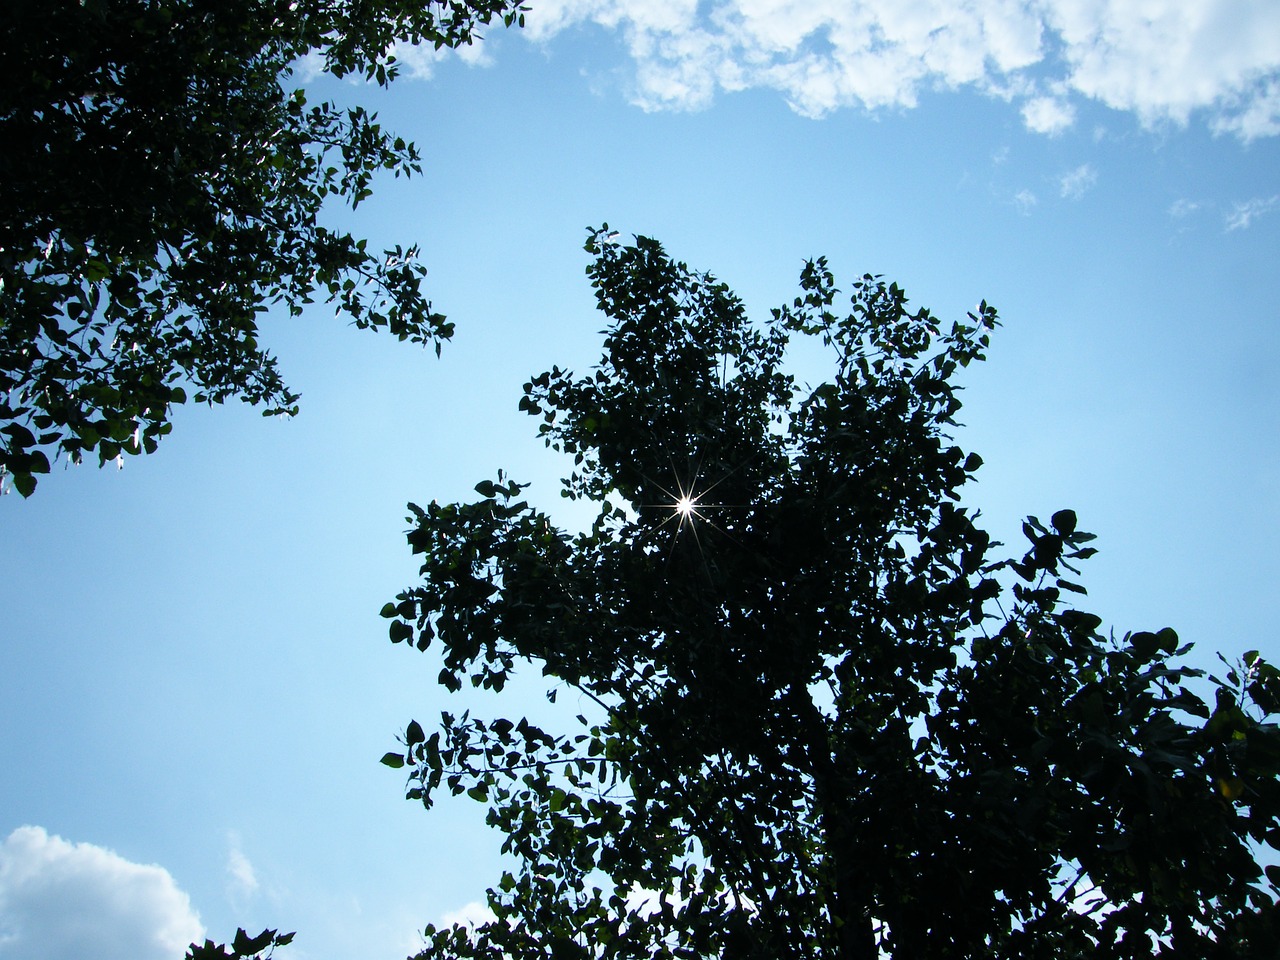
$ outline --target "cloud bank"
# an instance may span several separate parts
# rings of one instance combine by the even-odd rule
[[[1280,134],[1280,3],[1270,0],[999,0],[668,0],[538,0],[527,15],[526,36],[541,42],[586,23],[619,32],[634,63],[631,100],[645,110],[691,110],[708,106],[719,93],[756,88],[776,89],[797,113],[817,118],[840,108],[911,108],[926,91],[968,88],[1016,103],[1027,128],[1052,136],[1072,126],[1079,102],[1093,101],[1133,115],[1143,127],[1181,126],[1200,116],[1212,130],[1247,140]]]
[[[204,938],[203,927],[187,896],[163,867],[131,862],[104,848],[86,843],[71,843],[38,827],[26,826],[14,830],[0,845],[0,959],[11,960],[177,960],[191,942]]]

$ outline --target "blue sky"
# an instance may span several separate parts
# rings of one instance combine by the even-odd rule
[[[583,274],[585,228],[602,223],[660,238],[674,255],[723,278],[758,315],[792,297],[803,259],[825,254],[845,286],[862,272],[883,273],[945,320],[989,299],[1003,316],[988,362],[969,372],[960,444],[987,460],[969,497],[1003,539],[1016,544],[1021,516],[1073,507],[1103,551],[1086,566],[1087,606],[1122,631],[1173,625],[1204,660],[1256,648],[1277,656],[1280,385],[1280,8],[1273,3],[1184,0],[1151,3],[977,0],[961,4],[759,0],[695,4],[562,0],[534,5],[525,32],[497,30],[466,57],[405,53],[411,71],[388,92],[317,78],[313,95],[365,102],[424,151],[425,177],[387,182],[357,213],[333,212],[377,244],[421,243],[433,300],[458,326],[442,357],[347,328],[322,306],[301,319],[273,318],[264,333],[303,404],[295,420],[265,419],[246,407],[183,409],[158,453],[111,469],[57,467],[31,500],[0,498],[0,769],[0,959],[84,956],[82,941],[49,946],[70,917],[93,918],[97,957],[174,958],[193,936],[230,937],[237,925],[299,930],[291,958],[401,957],[417,947],[416,929],[467,910],[501,872],[481,806],[465,800],[426,812],[402,799],[402,776],[376,763],[411,716],[428,724],[447,703],[430,658],[388,644],[377,609],[415,576],[404,538],[406,501],[457,500],[503,467],[568,525],[580,520],[556,494],[565,465],[543,448],[516,406],[524,379],[555,364],[584,371],[597,358],[601,320]],[[541,709],[534,680],[484,711]],[[824,372],[808,352],[796,368],[814,383]]]

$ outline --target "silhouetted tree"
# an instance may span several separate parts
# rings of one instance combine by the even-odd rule
[[[293,412],[298,397],[282,382],[275,360],[258,342],[258,316],[275,302],[296,316],[319,293],[361,328],[384,328],[399,339],[438,345],[453,329],[423,296],[416,248],[370,252],[362,239],[320,225],[320,208],[331,197],[355,206],[368,196],[376,172],[420,173],[419,152],[362,109],[312,103],[290,83],[295,62],[307,55],[333,76],[359,74],[384,86],[397,74],[393,43],[468,44],[481,23],[521,20],[519,0],[10,0],[0,21],[0,448],[0,474],[27,496],[55,457],[150,452],[170,427],[170,407],[188,398],[216,403],[235,396],[275,412]]]
[[[412,508],[410,540],[424,580],[384,608],[393,641],[440,652],[442,685],[500,691],[518,665],[530,664],[596,710],[575,735],[552,735],[523,718],[488,720],[445,712],[433,733],[415,721],[385,764],[410,771],[409,796],[430,806],[442,790],[481,801],[516,865],[488,893],[493,922],[428,931],[428,958],[1063,958],[1276,957],[1276,868],[1258,865],[1258,845],[1278,846],[1280,735],[1269,717],[1280,699],[1280,673],[1253,653],[1217,683],[1212,708],[1194,691],[1173,630],[1104,635],[1100,617],[1070,607],[1077,565],[1095,551],[1070,510],[1025,522],[1026,554],[1003,559],[959,494],[982,461],[953,445],[959,370],[982,357],[998,319],[987,304],[946,328],[925,311],[910,312],[901,289],[866,275],[843,311],[825,261],[805,265],[799,299],[753,325],[727,286],[671,260],[653,239],[621,246],[603,231],[591,235],[589,274],[609,323],[601,365],[581,379],[557,368],[528,382],[521,406],[541,420],[540,433],[576,463],[563,493],[600,506],[591,530],[572,535],[520,499],[521,483],[481,482],[478,502]],[[793,336],[820,337],[832,351],[832,379],[804,390],[783,369],[784,348]]]

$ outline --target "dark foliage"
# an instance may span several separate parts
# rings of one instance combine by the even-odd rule
[[[215,943],[211,940],[207,940],[202,944],[191,944],[183,960],[270,960],[277,946],[284,946],[292,942],[294,933],[280,934],[275,930],[265,930],[255,937],[250,937],[243,928],[239,928],[230,946]]]
[[[322,205],[331,197],[354,206],[369,196],[375,173],[420,173],[418,150],[386,130],[365,109],[311,103],[289,84],[295,62],[310,53],[333,75],[357,74],[385,86],[396,74],[393,41],[451,46],[472,42],[477,27],[497,18],[509,23],[521,18],[519,0],[49,0],[12,0],[0,20],[0,343],[0,470],[24,496],[60,454],[75,461],[92,452],[103,462],[125,453],[151,452],[170,427],[170,409],[188,398],[217,403],[236,396],[271,413],[295,411],[297,399],[258,340],[259,316],[274,303],[297,315],[319,294],[359,327],[387,330],[401,340],[440,345],[453,328],[424,298],[416,248],[369,251],[364,241],[320,224]]]
[[[518,482],[481,482],[477,502],[412,508],[410,541],[424,580],[384,608],[393,641],[441,655],[443,687],[500,690],[520,664],[542,669],[562,698],[595,704],[577,735],[552,735],[523,718],[489,720],[446,712],[432,733],[415,720],[385,764],[409,771],[409,796],[431,806],[443,791],[483,803],[514,864],[489,893],[492,923],[427,932],[429,958],[1025,958],[1276,957],[1276,868],[1259,866],[1259,848],[1278,845],[1280,734],[1269,716],[1280,703],[1280,672],[1251,653],[1217,685],[1210,704],[1173,631],[1104,634],[1100,617],[1072,608],[1078,565],[1095,551],[1070,509],[1025,522],[1026,551],[1004,556],[958,497],[982,461],[954,446],[958,370],[982,358],[997,319],[988,305],[945,327],[924,311],[911,312],[899,287],[863,276],[843,311],[824,260],[804,267],[801,297],[755,326],[726,286],[671,260],[652,239],[621,246],[603,232],[591,235],[589,274],[609,323],[601,365],[585,378],[556,369],[527,383],[523,403],[549,444],[575,460],[564,493],[600,505],[591,530],[567,534],[522,500]],[[832,379],[802,391],[782,367],[789,337],[820,337],[832,350]]]

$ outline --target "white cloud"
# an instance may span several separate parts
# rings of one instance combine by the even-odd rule
[[[1183,219],[1199,209],[1200,204],[1185,198],[1180,198],[1171,205],[1168,211],[1170,217],[1176,219]]]
[[[7,960],[163,960],[180,958],[189,944],[204,937],[203,927],[187,896],[163,867],[130,862],[109,850],[89,843],[71,843],[38,827],[26,826],[14,830],[0,846],[0,956]]]
[[[324,59],[321,55],[313,51],[296,60],[291,66],[293,73],[293,79],[299,83],[306,84],[310,83],[323,73]]]
[[[1061,38],[1071,87],[1118,110],[1133,111],[1146,126],[1165,122],[1186,123],[1193,111],[1209,108],[1233,113],[1252,104],[1259,80],[1280,70],[1280,5],[1262,0],[1146,0],[1142,4],[1124,0],[1053,0],[1045,6],[1048,25]]]
[[[1026,126],[1039,133],[1057,134],[1075,122],[1075,100],[1088,99],[1134,114],[1143,125],[1182,124],[1203,111],[1212,129],[1249,139],[1280,134],[1280,4],[1270,0],[929,0],[714,0],[700,5],[694,0],[543,0],[528,12],[525,36],[544,43],[568,28],[589,24],[619,32],[635,65],[631,100],[646,109],[698,109],[710,103],[717,93],[755,87],[776,89],[798,113],[818,117],[840,108],[911,108],[927,90],[967,88],[1018,102]]]
[[[429,79],[434,73],[436,65],[450,55],[451,51],[445,48],[437,49],[430,44],[414,45],[397,43],[392,45],[389,51],[396,59],[405,76],[420,79]]]
[[[1255,198],[1245,202],[1236,202],[1233,206],[1233,210],[1225,217],[1225,226],[1227,231],[1231,231],[1248,228],[1255,219],[1269,212],[1280,203],[1280,194],[1266,198]]]
[[[1091,165],[1086,163],[1060,176],[1058,180],[1060,194],[1064,199],[1075,200],[1081,199],[1087,191],[1095,185],[1097,180],[1097,173]]]
[[[1235,114],[1228,113],[1217,117],[1211,123],[1216,133],[1234,133],[1246,142],[1259,138],[1280,134],[1280,81],[1273,80],[1261,85],[1252,97],[1243,100],[1243,104]]]
[[[452,57],[460,60],[470,66],[488,67],[494,63],[493,54],[480,35],[472,43],[453,48],[443,47],[438,49],[431,43],[417,45],[395,42],[386,51],[397,59],[400,71],[405,78],[431,79],[438,64]],[[313,51],[300,58],[291,65],[294,79],[304,84],[311,83],[324,72],[325,61],[323,56]],[[357,73],[349,76],[349,81],[353,83],[364,82],[363,74]]]
[[[536,40],[546,39],[570,27],[589,22],[605,27],[634,29],[642,33],[657,32],[679,32],[691,28],[696,21],[697,0],[668,0],[662,3],[653,3],[648,0],[542,0],[526,12],[526,33]]]
[[[1021,214],[1028,215],[1031,211],[1038,203],[1038,199],[1034,193],[1027,189],[1021,189],[1013,198],[1013,202]]]
[[[1020,110],[1026,127],[1034,132],[1055,136],[1070,128],[1074,124],[1076,117],[1075,108],[1068,102],[1058,97],[1046,96],[1039,96],[1026,101]]]
[[[257,891],[259,884],[253,865],[243,851],[238,834],[231,832],[228,836],[230,846],[226,868],[229,881],[229,892],[234,900],[242,900],[253,895]]]

